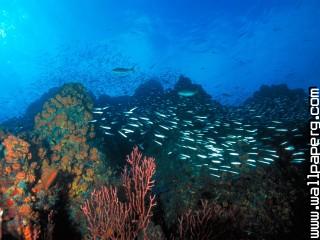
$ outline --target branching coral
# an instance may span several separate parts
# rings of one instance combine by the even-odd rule
[[[148,158],[144,157],[142,160],[142,155],[139,151],[137,147],[135,147],[132,152],[127,158],[127,162],[130,168],[125,167],[122,177],[123,186],[126,192],[127,199],[135,213],[135,218],[138,222],[138,228],[144,230],[149,223],[151,215],[152,217],[151,210],[155,203],[155,196],[150,195],[148,200],[147,198],[148,194],[151,190],[154,185],[152,178],[155,173],[155,160],[152,158]]]
[[[172,237],[172,239],[189,240],[196,240],[200,239],[202,240],[225,239],[235,239],[234,236],[231,238],[233,232],[232,229],[237,221],[239,221],[239,210],[234,207],[229,207],[227,208],[215,203],[209,203],[205,200],[201,200],[201,207],[196,210],[189,209],[179,218],[178,222],[177,233],[177,237]]]
[[[101,189],[92,191],[90,200],[87,200],[82,207],[83,212],[87,218],[88,226],[92,239],[117,239],[122,240],[131,239],[132,232],[131,225],[132,224],[128,224],[129,213],[131,210],[129,204],[120,202],[117,195],[117,188],[112,188],[102,187]]]
[[[98,190],[93,191],[90,199],[85,202],[82,207],[82,210],[86,217],[90,234],[93,239],[116,239],[121,240],[134,239],[139,235],[143,237],[143,239],[147,239],[145,232],[152,216],[152,210],[155,205],[155,196],[150,194],[152,188],[154,183],[152,179],[155,173],[155,159],[145,157],[143,159],[141,154],[136,146],[129,157],[128,155],[127,162],[130,168],[125,168],[122,177],[122,182],[126,195],[126,201],[122,202],[119,200],[117,192],[118,192],[117,188],[109,187],[104,187]]]

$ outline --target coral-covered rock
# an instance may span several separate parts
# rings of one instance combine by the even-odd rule
[[[93,185],[98,182],[99,172],[102,168],[104,156],[96,149],[94,128],[89,123],[92,119],[93,102],[89,94],[81,84],[65,84],[57,93],[54,97],[45,102],[43,109],[35,118],[35,127],[34,131],[35,135],[34,141],[42,145],[38,152],[38,156],[42,161],[42,172],[41,181],[33,190],[37,192],[42,189],[48,189],[57,176],[58,172],[62,172],[63,180],[60,184],[67,188],[67,197],[70,201],[71,218],[78,221],[75,216],[79,215],[78,210],[79,208],[77,204],[82,202],[84,197],[90,190]]]
[[[26,142],[14,136],[10,135],[3,141],[2,145],[5,147],[5,161],[9,163],[17,162],[22,159],[31,159],[31,155],[29,152],[29,147],[30,147],[29,143]]]
[[[194,209],[189,209],[180,217],[178,221],[178,225],[176,231],[176,236],[173,236],[172,239],[187,240],[196,240],[200,239],[205,240],[216,239],[214,240],[233,239],[243,239],[243,235],[240,230],[242,221],[239,209],[235,206],[220,205],[213,202],[209,204],[207,200],[202,200],[200,208]]]
[[[295,213],[293,206],[300,194],[297,190],[302,188],[294,183],[303,176],[297,175],[297,171],[294,167],[283,169],[277,164],[273,166],[264,168],[258,168],[249,173],[243,173],[240,177],[227,180],[214,182],[210,181],[206,182],[204,178],[201,193],[202,197],[213,199],[218,202],[223,206],[235,205],[239,207],[241,216],[242,231],[249,233],[253,238],[270,239],[274,236],[288,236],[292,231],[294,225],[293,221]]]
[[[240,235],[250,234],[250,239],[272,239],[273,236],[282,236],[287,237],[291,235],[295,227],[294,219],[299,214],[293,206],[297,205],[301,199],[305,198],[304,194],[301,189],[303,189],[303,175],[300,169],[293,166],[282,167],[280,163],[276,163],[272,166],[253,169],[250,171],[243,171],[241,175],[237,177],[223,176],[220,180],[213,179],[208,175],[203,172],[198,176],[192,176],[190,171],[181,163],[178,173],[174,176],[169,172],[174,171],[169,163],[167,165],[167,175],[159,171],[160,176],[157,182],[158,190],[158,195],[160,199],[165,222],[172,229],[178,228],[174,223],[180,215],[185,214],[188,209],[196,209],[200,199],[206,199],[226,208],[230,206],[237,206],[241,220],[241,224]],[[161,180],[166,178],[166,183],[172,183],[169,185],[164,185]]]
[[[24,236],[23,227],[31,226],[38,226],[40,220],[39,217],[39,213],[35,208],[36,197],[31,190],[36,180],[35,173],[37,164],[32,159],[32,155],[30,151],[30,144],[26,141],[13,135],[9,135],[4,137],[1,143],[0,165],[0,208],[4,209],[4,233],[19,237]]]

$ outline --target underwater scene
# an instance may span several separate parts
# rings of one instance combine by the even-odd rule
[[[306,182],[309,165],[309,87],[320,84],[320,1],[316,0],[201,0],[123,1],[101,0],[0,0],[0,240],[79,240],[83,239],[104,240],[296,240],[309,239],[309,194]]]

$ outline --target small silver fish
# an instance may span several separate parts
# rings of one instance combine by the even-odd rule
[[[126,138],[127,138],[127,135],[126,135],[120,131],[118,131],[119,134]]]

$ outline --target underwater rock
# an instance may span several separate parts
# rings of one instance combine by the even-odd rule
[[[220,104],[207,97],[206,94],[201,94],[202,88],[192,83],[190,79],[181,76],[174,90],[168,91],[161,95],[147,95],[130,97],[127,102],[109,102],[95,107],[99,111],[93,124],[101,131],[100,135],[104,135],[106,150],[113,159],[120,159],[115,155],[123,152],[133,144],[137,144],[145,149],[146,154],[151,154],[156,157],[158,163],[155,190],[161,202],[165,222],[169,227],[173,225],[180,214],[192,207],[205,195],[215,195],[224,189],[205,189],[205,181],[201,179],[206,178],[213,183],[241,179],[241,175],[251,174],[256,171],[255,168],[263,168],[282,160],[286,168],[294,157],[290,149],[295,149],[302,157],[304,146],[300,144],[303,139],[303,129],[286,128],[287,121],[272,123],[259,118],[256,122],[256,113],[252,115],[238,112],[242,108],[233,108],[227,109]],[[176,92],[188,88],[197,90],[198,94],[188,97],[181,96]],[[289,144],[291,140],[295,142],[294,146]],[[261,170],[266,176],[268,173]],[[253,198],[252,203],[258,200]],[[300,140],[296,141],[296,135]],[[278,171],[277,176],[281,176]]]
[[[32,192],[32,188],[36,182],[37,178],[36,174],[37,164],[33,159],[30,149],[30,144],[26,141],[12,135],[8,135],[1,141],[2,148],[0,156],[0,200],[0,208],[4,210],[3,221],[3,231],[5,236],[8,235],[19,237],[26,236],[27,230],[32,228],[37,231],[40,230],[40,226],[39,209],[36,209],[35,205],[37,201],[37,195]]]
[[[189,78],[181,77],[174,89],[163,92],[157,82],[151,81],[139,88],[134,96],[126,96],[118,98],[103,96],[95,102],[99,106],[93,107],[93,99],[88,91],[80,84],[67,84],[58,89],[55,95],[45,102],[42,109],[35,118],[34,129],[14,135],[0,129],[0,186],[1,207],[5,209],[4,216],[4,228],[7,234],[19,237],[29,230],[39,228],[41,222],[41,230],[45,230],[46,217],[54,208],[57,212],[57,228],[62,232],[58,239],[63,235],[64,225],[71,225],[72,230],[79,234],[85,235],[84,217],[79,207],[88,196],[92,189],[109,183],[115,168],[123,165],[123,157],[134,145],[138,145],[148,155],[154,156],[157,160],[157,171],[154,192],[157,197],[158,206],[154,209],[160,219],[152,219],[156,225],[150,223],[145,233],[152,239],[164,239],[164,233],[168,237],[179,227],[178,220],[187,213],[199,213],[199,203],[206,200],[216,206],[216,210],[223,209],[221,214],[227,214],[229,209],[238,209],[237,216],[241,221],[241,226],[234,226],[231,232],[246,239],[271,239],[275,236],[285,237],[298,235],[297,224],[293,220],[299,215],[294,208],[303,197],[300,172],[304,165],[300,166],[290,164],[291,160],[304,158],[305,153],[303,120],[298,101],[294,102],[295,96],[303,99],[302,91],[293,92],[282,86],[277,90],[280,95],[271,97],[263,92],[272,91],[273,87],[265,87],[242,107],[227,108],[209,98],[199,85],[193,84]],[[278,107],[281,111],[282,101],[291,101],[298,113],[292,116],[286,115],[279,121],[275,121],[273,117],[279,116]],[[116,179],[120,201],[125,201],[119,179]],[[21,226],[17,216],[25,218],[27,226]],[[230,226],[226,223],[215,227],[220,229]],[[114,229],[107,229],[106,234],[114,234]],[[271,103],[277,108],[263,108]],[[112,163],[113,169],[107,167]],[[274,116],[268,119],[268,114]]]
[[[148,238],[148,239],[159,240],[166,240],[165,234],[164,233],[161,227],[162,226],[156,225],[152,222],[150,222],[146,230],[146,234]],[[144,239],[142,238],[140,238],[140,239]],[[139,240],[139,238],[138,239]]]
[[[299,203],[301,195],[305,197],[303,191],[303,172],[298,168],[294,166],[282,166],[278,163],[264,168],[258,168],[250,172],[244,173],[238,178],[213,182],[209,179],[203,178],[201,191],[199,189],[199,194],[206,198],[211,199],[223,205],[235,205],[239,207],[241,216],[242,230],[255,239],[272,239],[273,236],[281,236],[285,239],[298,233],[301,226],[295,226],[293,220],[299,213],[292,207]]]
[[[99,173],[103,172],[104,167],[104,155],[98,150],[95,137],[94,126],[89,126],[89,122],[93,119],[92,113],[93,105],[93,101],[86,89],[80,84],[70,84],[66,84],[59,90],[55,96],[44,103],[43,110],[35,117],[34,137],[33,141],[37,143],[40,147],[38,153],[39,158],[42,160],[42,182],[33,189],[37,192],[39,187],[45,189],[49,187],[56,177],[59,171],[63,179],[58,183],[64,188],[69,202],[70,218],[75,222],[79,223],[80,209],[80,204],[93,186],[99,182]],[[105,182],[108,176],[104,176]]]
[[[160,82],[156,80],[150,80],[142,84],[136,89],[134,94],[133,97],[136,98],[144,98],[147,96],[154,97],[164,94],[164,89]]]
[[[8,131],[14,134],[19,134],[24,131],[31,131],[34,127],[34,119],[37,114],[42,110],[43,105],[47,100],[55,95],[59,89],[59,88],[56,87],[49,90],[48,92],[44,93],[41,97],[30,104],[23,115],[21,117],[17,117],[9,119],[1,123],[2,126]]]
[[[241,224],[242,220],[239,209],[235,206],[231,205],[220,205],[213,202],[210,203],[206,200],[200,200],[200,207],[193,209],[189,209],[179,218],[176,231],[176,236],[171,237],[171,239],[188,240],[199,240],[197,239],[207,240],[216,239],[214,240],[233,239],[243,239],[243,234],[241,230]]]
[[[240,115],[249,118],[256,116],[260,116],[261,121],[274,121],[276,120],[296,123],[300,122],[304,123],[308,117],[308,113],[307,94],[301,89],[289,89],[284,83],[279,85],[274,85],[268,86],[264,85],[257,91],[253,95],[253,96],[247,99],[240,108]]]
[[[277,85],[262,85],[259,90],[254,93],[252,97],[245,101],[249,102],[253,99],[259,99],[267,98],[272,99],[277,98],[280,96],[285,96],[290,99],[293,100],[297,98],[302,99],[306,98],[306,94],[303,89],[289,89],[287,85],[285,84],[281,84]]]
[[[33,118],[32,121],[26,120],[25,121],[23,117],[15,117],[0,123],[3,128],[7,131],[13,134],[19,134],[23,131],[27,129],[26,125],[27,126],[29,126],[33,124]]]

